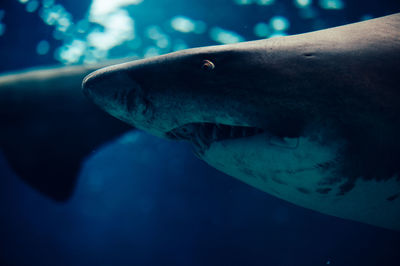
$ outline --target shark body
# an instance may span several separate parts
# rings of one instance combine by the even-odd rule
[[[81,82],[84,76],[98,68],[117,61],[113,61],[102,64],[87,66],[82,65],[63,67],[51,67],[21,71],[14,73],[5,73],[0,76],[0,150],[15,173],[28,184],[42,193],[58,201],[65,201],[72,195],[83,159],[101,144],[129,130],[129,126],[122,123],[116,119],[108,116],[82,95],[81,90]]]
[[[152,58],[134,61],[101,69],[87,76],[83,83],[84,93],[105,111],[129,124],[161,137],[192,142],[196,154],[210,165],[261,190],[298,205],[327,214],[400,231],[400,13],[376,19],[304,34],[235,44],[190,49]]]

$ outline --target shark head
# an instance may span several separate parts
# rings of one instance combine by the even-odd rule
[[[186,140],[193,144],[195,154],[216,168],[249,183],[251,177],[265,185],[265,180],[274,176],[279,182],[279,177],[287,172],[300,173],[302,169],[315,169],[335,159],[335,153],[331,151],[337,148],[337,144],[324,145],[323,140],[318,139],[323,132],[320,128],[310,135],[305,135],[314,117],[319,104],[313,102],[312,91],[299,91],[300,81],[292,82],[288,76],[302,75],[288,62],[282,72],[280,57],[270,57],[259,44],[250,42],[245,47],[241,44],[195,48],[147,59],[138,60],[101,69],[87,76],[83,82],[84,93],[107,112],[126,123],[160,137],[176,140]]]
[[[284,107],[274,99],[273,94],[281,94],[279,86],[274,86],[275,80],[274,67],[261,63],[268,58],[263,58],[248,49],[241,49],[240,45],[230,45],[191,49],[153,58],[145,59],[108,67],[96,71],[86,77],[83,82],[84,93],[108,113],[129,124],[157,136],[172,139],[184,139],[193,142],[200,152],[206,149],[212,142],[230,139],[243,140],[248,137],[269,131],[278,137],[294,137],[298,135],[303,125],[298,113],[288,105]],[[287,121],[282,124],[280,120]]]

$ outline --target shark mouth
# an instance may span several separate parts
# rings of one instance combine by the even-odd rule
[[[171,139],[178,140],[185,140],[189,141],[193,144],[195,148],[195,152],[199,155],[204,154],[204,152],[213,142],[225,140],[232,139],[244,138],[253,136],[264,133],[264,130],[259,128],[254,127],[238,126],[233,126],[220,124],[208,123],[191,123],[172,130],[166,133],[167,137]]]

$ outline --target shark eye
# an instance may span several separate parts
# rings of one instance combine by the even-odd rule
[[[204,60],[202,63],[202,69],[208,71],[210,71],[214,69],[215,67],[214,63],[209,60]]]

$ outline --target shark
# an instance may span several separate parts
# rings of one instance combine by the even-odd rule
[[[308,33],[233,44],[188,49],[150,58],[137,60],[102,68],[88,75],[83,81],[83,93],[103,110],[132,126],[163,138],[191,142],[196,155],[213,167],[258,189],[299,206],[330,215],[394,230],[400,230],[400,13],[383,17]]]
[[[23,70],[0,74],[0,150],[14,173],[34,189],[58,202],[64,202],[72,196],[83,161],[87,157],[102,144],[132,129],[131,127],[106,114],[100,110],[81,93],[81,82],[84,76],[95,70],[108,64],[116,64],[122,60],[111,60],[99,64],[66,66],[50,66]]]

